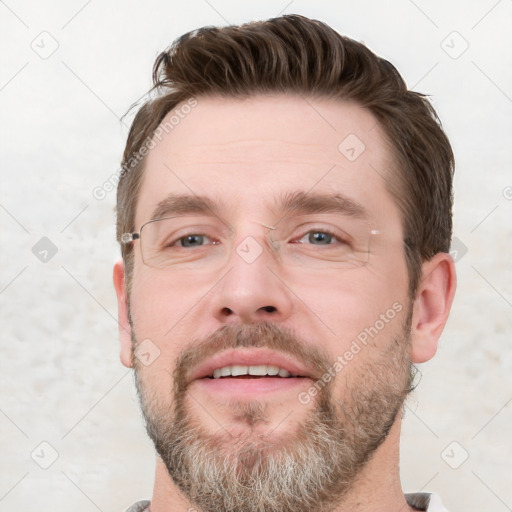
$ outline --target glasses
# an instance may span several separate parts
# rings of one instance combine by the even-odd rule
[[[365,220],[349,214],[321,214],[294,216],[281,219],[275,227],[266,226],[266,237],[258,241],[252,236],[247,237],[234,249],[248,264],[256,260],[264,250],[270,250],[281,264],[309,268],[334,268],[347,269],[360,267],[367,264],[370,252],[370,241],[377,231],[372,231],[370,224]],[[122,234],[121,243],[126,245],[139,239],[142,259],[145,265],[160,269],[215,269],[226,263],[233,249],[233,231],[216,217],[179,215],[150,221],[143,224],[139,232]]]

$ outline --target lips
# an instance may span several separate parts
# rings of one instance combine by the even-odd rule
[[[225,371],[226,376],[221,376],[218,371],[230,367],[234,367],[238,369],[247,367],[249,371],[243,372],[237,371],[233,372],[248,378],[252,377],[256,379],[262,378],[256,375],[251,375],[250,368],[266,366],[272,368],[276,367],[284,372],[279,372],[274,376],[266,375],[264,378],[283,379],[291,376],[313,378],[312,372],[306,368],[298,361],[288,354],[279,353],[265,348],[240,348],[222,352],[216,355],[204,362],[194,369],[190,375],[189,381],[208,378],[217,378],[223,379],[227,377],[227,372]],[[230,378],[242,378],[231,373]],[[271,370],[271,374],[276,370]]]

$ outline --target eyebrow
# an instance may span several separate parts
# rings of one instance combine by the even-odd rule
[[[276,209],[285,215],[294,214],[339,213],[360,219],[367,220],[369,216],[368,212],[361,204],[346,196],[339,193],[333,194],[306,192],[294,192],[280,195],[274,203]]]
[[[201,214],[207,214],[213,216],[218,216],[218,206],[210,199],[204,196],[180,194],[170,194],[156,205],[151,216],[151,220],[157,220],[175,214],[180,215],[196,213]]]
[[[274,209],[282,215],[301,214],[339,213],[360,219],[368,219],[368,212],[362,205],[341,193],[333,194],[298,191],[281,194],[273,201]],[[218,217],[220,218],[220,205],[209,198],[204,196],[183,194],[170,194],[158,203],[151,216],[151,220],[157,220],[172,215],[201,214]]]

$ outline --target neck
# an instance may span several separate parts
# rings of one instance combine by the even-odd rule
[[[415,510],[407,504],[401,487],[399,475],[399,448],[401,417],[397,417],[387,438],[377,450],[361,472],[346,496],[332,512],[387,512],[391,511],[408,512]],[[157,458],[154,489],[151,505],[151,512],[166,512],[170,510],[178,512],[188,512],[195,511],[194,504],[189,502],[183,495],[171,479],[161,459]]]

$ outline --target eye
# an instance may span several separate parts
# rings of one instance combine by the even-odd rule
[[[296,243],[308,243],[314,245],[332,245],[337,242],[344,243],[335,235],[327,231],[316,230],[314,231],[310,231],[298,239]]]
[[[213,244],[215,243],[209,237],[205,235],[195,234],[191,234],[180,238],[175,243],[170,245],[178,245],[185,248],[192,247],[198,247],[209,244],[209,243]]]
[[[329,233],[317,231],[313,231],[305,235],[302,239],[307,238],[308,242],[315,245],[328,245],[332,243],[333,236]]]

